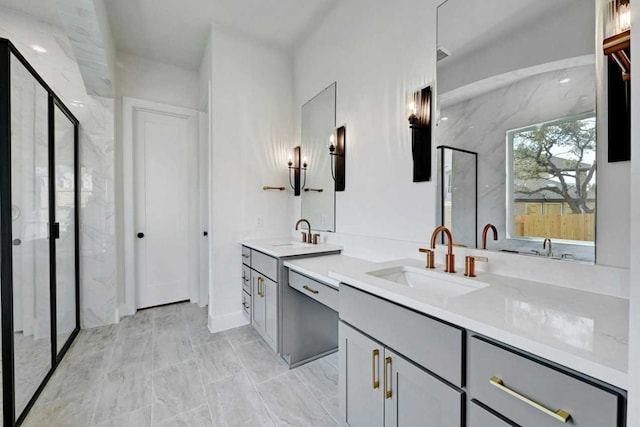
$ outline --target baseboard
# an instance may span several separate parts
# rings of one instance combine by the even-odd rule
[[[241,310],[236,312],[220,316],[213,317],[211,316],[208,317],[208,328],[211,333],[215,333],[227,330],[246,325],[248,324],[248,319],[244,316],[244,312]]]

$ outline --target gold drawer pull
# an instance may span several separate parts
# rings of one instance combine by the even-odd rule
[[[312,288],[307,285],[304,285],[303,288],[313,294],[319,294],[319,291]]]
[[[385,360],[384,373],[385,396],[386,399],[390,399],[392,397],[391,380],[389,377],[389,374],[392,363],[392,358],[388,356]]]
[[[378,357],[379,359],[379,349],[374,349],[372,355],[372,371],[373,385],[373,389],[378,389],[380,384],[379,379],[376,379],[378,375],[377,374],[377,363],[376,361]]]
[[[503,380],[500,378],[495,376],[490,379],[491,385],[533,407],[546,414],[563,423],[567,423],[571,416],[570,414],[565,411],[561,410],[553,411],[532,400],[505,386]]]

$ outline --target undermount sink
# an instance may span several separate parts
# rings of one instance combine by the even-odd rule
[[[293,248],[300,247],[306,247],[310,245],[311,244],[295,241],[297,242],[285,242],[277,244],[274,244],[271,246],[276,247],[289,247]]]
[[[460,296],[488,287],[489,284],[473,279],[453,275],[446,273],[441,273],[409,266],[397,266],[374,271],[366,273],[372,276],[416,289],[423,290],[441,297],[448,298]]]

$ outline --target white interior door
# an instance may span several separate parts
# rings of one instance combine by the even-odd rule
[[[197,251],[192,250],[196,242],[193,215],[197,215],[197,204],[192,203],[192,195],[197,193],[197,164],[193,159],[196,147],[195,118],[161,111],[134,109],[133,118],[133,148],[134,241],[136,300],[137,309],[190,299],[190,288],[197,275]]]

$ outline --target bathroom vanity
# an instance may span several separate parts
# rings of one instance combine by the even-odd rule
[[[342,250],[341,246],[325,244],[308,244],[295,241],[286,238],[272,239],[246,240],[242,242],[242,284],[243,290],[242,307],[251,324],[275,352],[282,355],[283,318],[288,315],[288,307],[292,307],[291,303],[287,302],[290,298],[285,295],[288,291],[286,287],[288,276],[283,265],[285,261],[304,257],[337,254]],[[310,317],[322,316],[323,309],[310,305],[307,310]]]
[[[334,269],[329,276],[340,281],[340,380],[341,422],[350,426],[374,426],[423,425],[426,418],[431,426],[461,426],[480,427],[521,425],[545,427],[564,424],[579,426],[624,427],[626,391],[628,307],[626,300],[484,273],[473,279],[425,270],[421,261],[400,260],[363,269]]]

